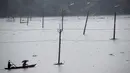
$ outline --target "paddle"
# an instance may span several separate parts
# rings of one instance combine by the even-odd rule
[[[10,61],[12,64],[13,65],[16,67],[17,67],[14,63]]]

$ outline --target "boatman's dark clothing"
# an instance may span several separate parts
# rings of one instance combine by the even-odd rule
[[[9,60],[8,62],[8,68],[10,69],[11,68],[11,64]]]

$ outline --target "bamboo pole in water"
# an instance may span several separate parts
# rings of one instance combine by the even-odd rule
[[[45,18],[44,13],[44,0],[43,1],[43,9],[42,20],[42,28],[44,28],[44,16]]]
[[[116,38],[116,11],[114,14],[114,24],[113,35],[113,40],[117,39]]]
[[[59,46],[58,59],[58,63],[54,64],[57,65],[64,65],[62,64],[64,63],[60,62],[61,54],[61,37],[62,29],[59,29]]]
[[[89,13],[89,12],[88,10],[87,15],[84,28],[83,35],[85,35],[87,25]]]
[[[44,28],[44,15],[43,13],[42,22],[42,28]]]
[[[59,32],[59,48],[58,59],[58,64],[60,64],[60,60],[61,48],[61,29]]]

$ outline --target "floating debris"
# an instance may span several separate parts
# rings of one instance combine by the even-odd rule
[[[33,55],[33,57],[37,57],[37,55]]]
[[[130,61],[130,60],[126,60],[126,61]]]
[[[108,55],[115,56],[114,54],[110,54]]]
[[[122,54],[124,54],[124,52],[119,52]]]
[[[21,20],[24,21],[26,20]]]

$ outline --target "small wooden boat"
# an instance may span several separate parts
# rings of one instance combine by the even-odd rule
[[[24,66],[26,67],[21,66],[17,67],[5,68],[7,70],[16,69],[20,69],[31,68],[36,66],[36,64],[31,64],[33,65]]]

